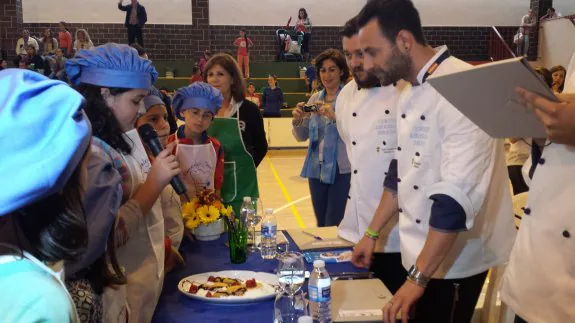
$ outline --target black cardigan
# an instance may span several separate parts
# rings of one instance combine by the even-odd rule
[[[257,168],[267,153],[268,145],[262,116],[258,107],[250,101],[244,100],[242,104],[239,108],[239,118],[240,128],[245,147],[253,159]],[[232,116],[237,118],[237,113]]]
[[[147,21],[147,14],[145,8],[145,7],[138,3],[137,7],[138,26],[142,28]],[[126,12],[125,23],[125,27],[128,27],[130,24],[130,18],[133,6],[130,4],[124,6],[120,3],[118,3],[118,9]]]

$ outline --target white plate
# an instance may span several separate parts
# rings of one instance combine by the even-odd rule
[[[211,303],[232,304],[240,304],[256,302],[274,298],[276,294],[275,288],[278,284],[277,276],[273,274],[260,272],[229,270],[231,271],[212,272],[197,274],[183,278],[178,284],[178,289],[181,293],[190,298],[200,300]],[[202,283],[207,282],[209,276],[217,276],[243,280],[244,281],[255,278],[257,282],[263,283],[262,288],[248,290],[243,296],[234,296],[215,298],[209,298],[201,295],[189,293],[187,288],[186,290],[183,286],[188,284],[186,281]]]

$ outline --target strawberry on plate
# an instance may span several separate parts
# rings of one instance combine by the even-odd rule
[[[254,277],[253,279],[247,280],[246,283],[245,282],[247,288],[253,288],[257,287],[257,283]]]

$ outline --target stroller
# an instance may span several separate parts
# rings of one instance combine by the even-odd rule
[[[301,46],[303,39],[303,33],[296,33],[297,40],[293,40],[293,39],[289,32],[285,29],[277,29],[276,32],[276,39],[278,47],[278,53],[276,57],[276,61],[287,62],[296,62],[303,61],[303,57],[301,54]]]

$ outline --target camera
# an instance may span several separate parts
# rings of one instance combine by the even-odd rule
[[[308,113],[314,112],[318,112],[319,110],[318,106],[316,105],[304,105],[303,108],[303,112]]]

